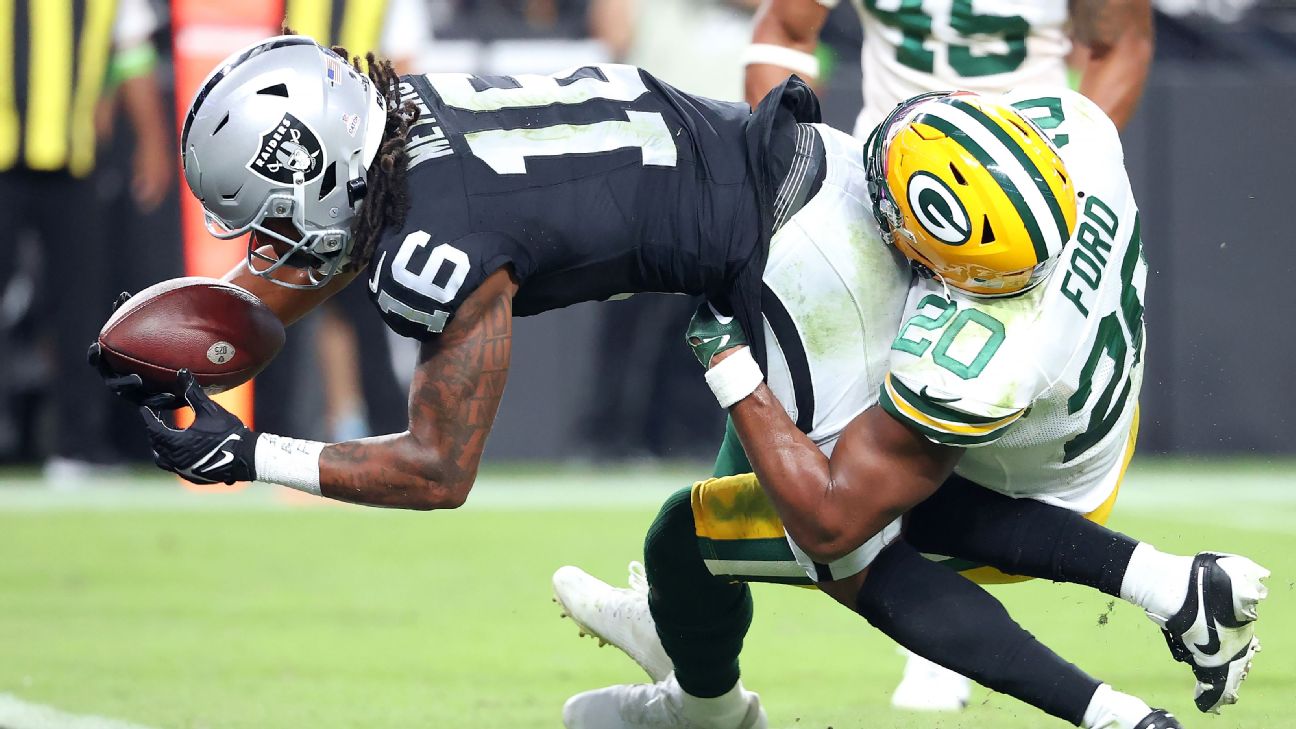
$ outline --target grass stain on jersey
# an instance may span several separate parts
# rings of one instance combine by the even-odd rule
[[[903,311],[904,295],[908,277],[908,266],[894,250],[880,239],[875,228],[865,221],[845,224],[849,244],[845,249],[852,259],[832,261],[833,267],[842,279],[860,284],[849,287],[850,305],[839,295],[818,297],[820,301],[807,301],[810,316],[803,334],[808,355],[824,357],[839,351],[842,338],[857,339],[862,332],[866,343],[875,327],[884,327],[889,335],[898,329]],[[895,286],[880,285],[889,278],[877,273],[890,269],[896,273],[889,281]],[[860,353],[851,351],[852,356]]]
[[[797,323],[807,355],[811,360],[830,358],[841,351],[842,339],[855,340],[861,328],[859,311],[852,303],[841,296],[841,287],[830,286],[823,289],[800,287],[793,288],[783,294],[784,302]],[[803,280],[810,274],[805,271],[807,264],[802,258],[789,263],[789,271],[784,274],[794,280]]]

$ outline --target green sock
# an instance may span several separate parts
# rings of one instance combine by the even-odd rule
[[[726,430],[713,469],[712,476],[717,478],[753,472],[753,469],[746,455],[731,418],[726,420]]]
[[[645,543],[645,566],[650,586],[649,605],[663,646],[674,662],[677,680],[686,692],[699,698],[710,698],[722,695],[734,687],[739,677],[739,655],[753,615],[752,598],[747,584],[716,578],[708,571],[699,552],[690,498],[690,489],[685,488],[669,497],[649,529]]]

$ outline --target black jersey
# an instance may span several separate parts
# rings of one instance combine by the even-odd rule
[[[525,316],[581,302],[645,292],[696,294],[729,301],[745,325],[759,320],[759,278],[770,233],[766,202],[780,177],[766,154],[777,118],[816,122],[818,110],[808,89],[794,80],[776,90],[754,115],[746,104],[721,102],[685,94],[632,66],[592,65],[554,76],[481,77],[464,74],[435,74],[402,78],[402,96],[419,108],[410,132],[409,213],[402,228],[388,228],[372,256],[369,289],[387,324],[402,335],[425,340],[441,332],[458,307],[493,271],[509,265],[520,284],[513,305],[514,315]],[[775,113],[779,106],[794,108],[796,113]]]

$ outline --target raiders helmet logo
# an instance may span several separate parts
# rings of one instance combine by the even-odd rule
[[[294,175],[300,172],[307,183],[319,176],[325,166],[321,143],[315,133],[303,122],[290,113],[285,113],[282,119],[273,127],[262,135],[257,153],[247,166],[251,171],[270,181],[286,185],[292,184]]]

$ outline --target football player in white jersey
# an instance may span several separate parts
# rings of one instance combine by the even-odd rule
[[[958,88],[983,93],[999,93],[1026,85],[1066,85],[1067,60],[1074,41],[1084,73],[1078,91],[1098,104],[1120,128],[1130,119],[1141,93],[1153,52],[1151,0],[852,0],[864,27],[862,59],[864,105],[855,125],[855,136],[863,140],[886,113],[902,100],[927,91]],[[791,72],[813,80],[819,76],[819,63],[814,53],[827,14],[842,0],[765,0],[757,14],[751,45],[744,54],[746,97],[753,104]]]
[[[854,254],[779,231],[766,269],[768,386],[751,384],[754,360],[732,344],[740,330],[711,313],[692,330],[717,397],[727,406],[757,474],[704,481],[665,505],[645,543],[652,606],[641,591],[611,589],[572,567],[554,575],[558,600],[584,628],[628,651],[659,683],[594,691],[573,697],[565,711],[568,727],[655,726],[663,707],[673,707],[673,720],[696,721],[702,697],[721,703],[742,694],[736,660],[750,615],[750,594],[722,580],[793,581],[796,561],[816,584],[906,646],[952,667],[974,650],[955,635],[964,621],[983,621],[968,581],[935,585],[915,550],[970,559],[1024,575],[1085,584],[1141,606],[1165,632],[1174,657],[1190,663],[1197,678],[1196,705],[1205,712],[1233,702],[1258,645],[1253,626],[1266,572],[1246,558],[1208,553],[1180,558],[1103,528],[1133,450],[1143,349],[1142,298],[1146,278],[1138,220],[1114,126],[1093,103],[1063,88],[1018,92],[999,99],[963,94],[926,94],[896,109],[868,146],[868,207],[878,215],[870,245],[881,230],[924,276],[913,281],[900,319],[885,313],[889,279]],[[1038,707],[1081,726],[1120,729],[1179,726],[1135,699],[1078,677]],[[703,684],[706,673],[725,675],[735,694]],[[1029,118],[1051,118],[1052,144]],[[899,515],[912,509],[906,537],[898,542]],[[931,609],[939,601],[957,611]]]
[[[1099,105],[1120,128],[1129,120],[1140,96],[1154,49],[1151,0],[916,0],[851,0],[861,21],[865,40],[862,50],[863,106],[855,122],[854,135],[861,140],[902,100],[929,91],[955,88],[990,94],[1028,85],[1060,86],[1066,84],[1068,55],[1074,47],[1084,74],[1078,90]],[[813,53],[829,11],[843,0],[765,0],[758,12],[751,44],[744,54],[746,97],[753,104],[791,71],[813,80],[819,76],[819,61]],[[896,707],[930,710],[957,710],[965,704],[971,688],[967,680],[911,655],[892,700]]]

